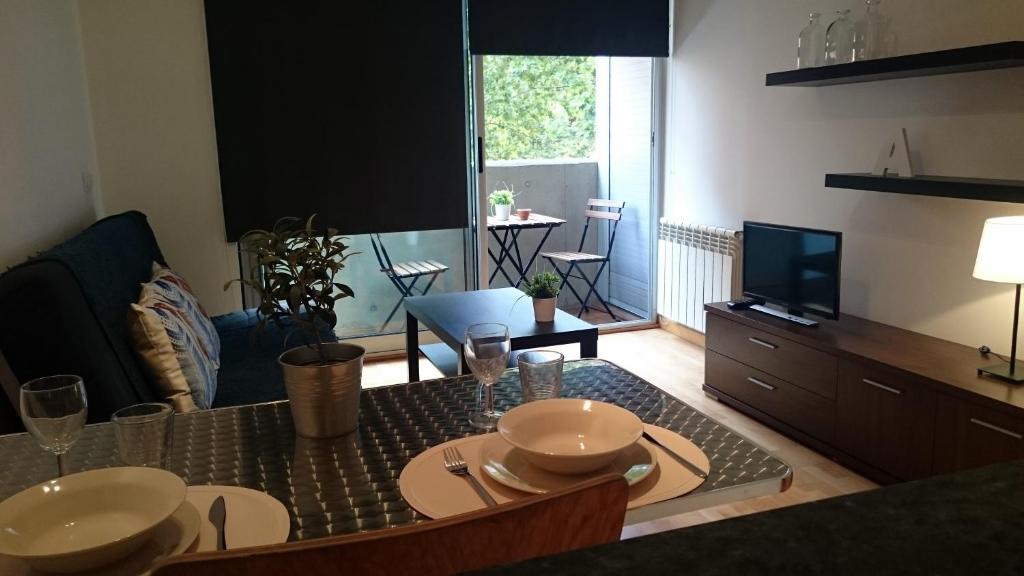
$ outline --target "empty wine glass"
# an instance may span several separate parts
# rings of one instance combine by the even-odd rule
[[[471,325],[465,334],[465,361],[481,385],[483,397],[483,405],[481,410],[470,415],[469,422],[473,427],[487,430],[494,429],[502,413],[496,411],[494,407],[493,385],[500,377],[507,366],[511,349],[508,327],[502,324],[488,323]]]
[[[20,407],[22,420],[27,430],[43,449],[57,456],[58,473],[61,477],[67,473],[63,457],[78,439],[86,422],[87,410],[86,393],[82,378],[72,375],[59,375],[40,378],[28,382],[20,387]]]

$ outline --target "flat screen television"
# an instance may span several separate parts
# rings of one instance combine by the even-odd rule
[[[841,255],[842,233],[755,222],[744,222],[743,247],[743,290],[745,296],[758,299],[787,308],[790,314],[809,313],[833,319],[839,318]]]

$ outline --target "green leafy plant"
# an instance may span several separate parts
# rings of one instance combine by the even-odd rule
[[[503,205],[513,206],[515,196],[514,187],[507,188],[503,188],[497,189],[488,196],[490,206]]]
[[[348,252],[347,238],[337,236],[337,230],[328,228],[321,233],[314,228],[315,213],[303,223],[299,218],[289,217],[278,220],[272,230],[254,230],[246,233],[239,240],[240,249],[255,255],[258,266],[254,267],[252,277],[234,279],[224,285],[225,290],[237,282],[248,286],[259,295],[259,322],[255,331],[262,331],[271,320],[281,328],[288,328],[286,321],[290,321],[293,329],[300,329],[306,336],[306,345],[316,348],[322,362],[329,363],[330,359],[325,355],[322,329],[334,329],[338,321],[334,308],[337,301],[355,295],[350,287],[335,280],[349,257],[358,253]]]
[[[542,299],[556,298],[559,292],[561,279],[554,273],[549,271],[537,273],[532,279],[528,279],[524,286],[523,290],[526,295],[533,298]]]

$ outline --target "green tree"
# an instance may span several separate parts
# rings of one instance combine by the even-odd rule
[[[595,144],[595,59],[588,57],[553,57],[489,56],[484,59],[484,79],[486,154],[488,160],[538,159],[553,158],[585,158],[593,155]]]

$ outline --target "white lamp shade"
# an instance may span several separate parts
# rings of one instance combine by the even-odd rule
[[[973,275],[977,279],[995,282],[1017,284],[1024,284],[1024,216],[991,218],[986,220],[981,238]]]

